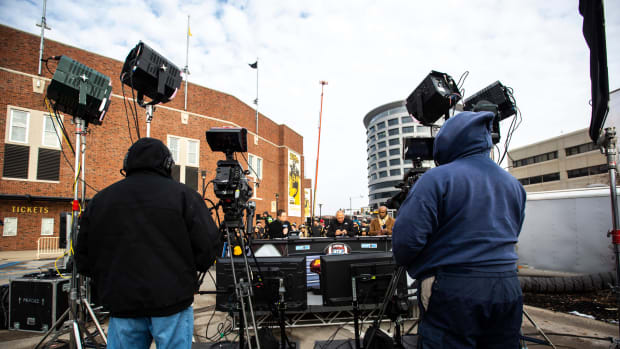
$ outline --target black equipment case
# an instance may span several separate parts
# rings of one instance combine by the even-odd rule
[[[9,328],[13,330],[41,332],[46,332],[60,317],[68,307],[68,294],[70,286],[69,279],[65,279],[47,274],[41,274],[37,275],[27,275],[23,277],[10,280],[9,324]]]

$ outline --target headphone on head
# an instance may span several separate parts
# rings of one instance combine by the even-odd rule
[[[167,153],[163,161],[162,166],[168,175],[170,175],[173,167],[174,165],[174,160],[172,154],[169,149],[165,147]],[[128,164],[128,159],[131,152],[132,147],[131,146],[125,155],[123,161],[123,167],[120,171],[123,176],[127,176]]]

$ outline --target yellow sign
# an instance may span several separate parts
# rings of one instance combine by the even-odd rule
[[[37,214],[35,213],[47,214],[49,211],[48,207],[32,206],[12,206],[12,212],[15,213],[30,213]]]
[[[311,200],[310,193],[311,192],[310,188],[305,188],[304,191],[305,195],[304,198],[304,206],[305,210],[304,211],[304,215],[305,217],[309,217],[310,215],[310,198]]]
[[[288,188],[288,216],[299,217],[301,216],[301,197],[300,193],[301,189],[301,183],[300,178],[301,174],[300,163],[300,159],[299,155],[289,150],[288,157]]]

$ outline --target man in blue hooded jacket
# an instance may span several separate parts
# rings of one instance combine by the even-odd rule
[[[417,181],[400,208],[393,230],[393,251],[397,264],[407,267],[409,275],[418,280],[421,321],[419,325],[419,348],[518,348],[522,314],[522,295],[516,271],[517,256],[515,246],[523,223],[526,194],[520,182],[490,159],[489,155],[493,145],[490,133],[493,114],[489,112],[463,112],[447,120],[438,133],[434,142],[434,159],[439,166],[428,171]]]

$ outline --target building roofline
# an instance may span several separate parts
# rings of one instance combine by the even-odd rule
[[[385,104],[384,104],[371,110],[371,111],[367,113],[363,119],[363,121],[365,128],[368,128],[371,119],[376,115],[388,110],[401,106],[405,106],[406,103],[405,100],[400,100],[392,102]]]
[[[582,128],[584,129],[579,129],[574,131],[550,138],[533,143],[509,150],[508,153],[511,153],[535,146],[545,143],[553,141],[569,136],[581,133],[581,132],[588,131],[588,128]]]
[[[53,39],[45,38],[46,41],[50,41],[60,45],[64,46],[78,50],[107,59],[115,61],[122,65],[124,62],[112,57],[107,56],[102,54],[93,52],[86,49],[68,44],[64,42],[58,41]],[[251,109],[255,109],[251,105],[247,104],[237,97],[231,94],[218,90],[197,84],[188,81],[188,85],[202,88],[216,92],[221,94],[227,96],[231,97],[237,100]],[[0,27],[8,28],[12,30],[18,31],[23,33],[34,37],[38,37],[37,35],[26,31],[3,24],[0,24]],[[259,115],[273,122],[277,125],[286,125],[285,123],[280,124],[276,122],[270,118],[266,116],[259,111]],[[296,131],[287,126],[291,131],[300,136],[304,137]]]

